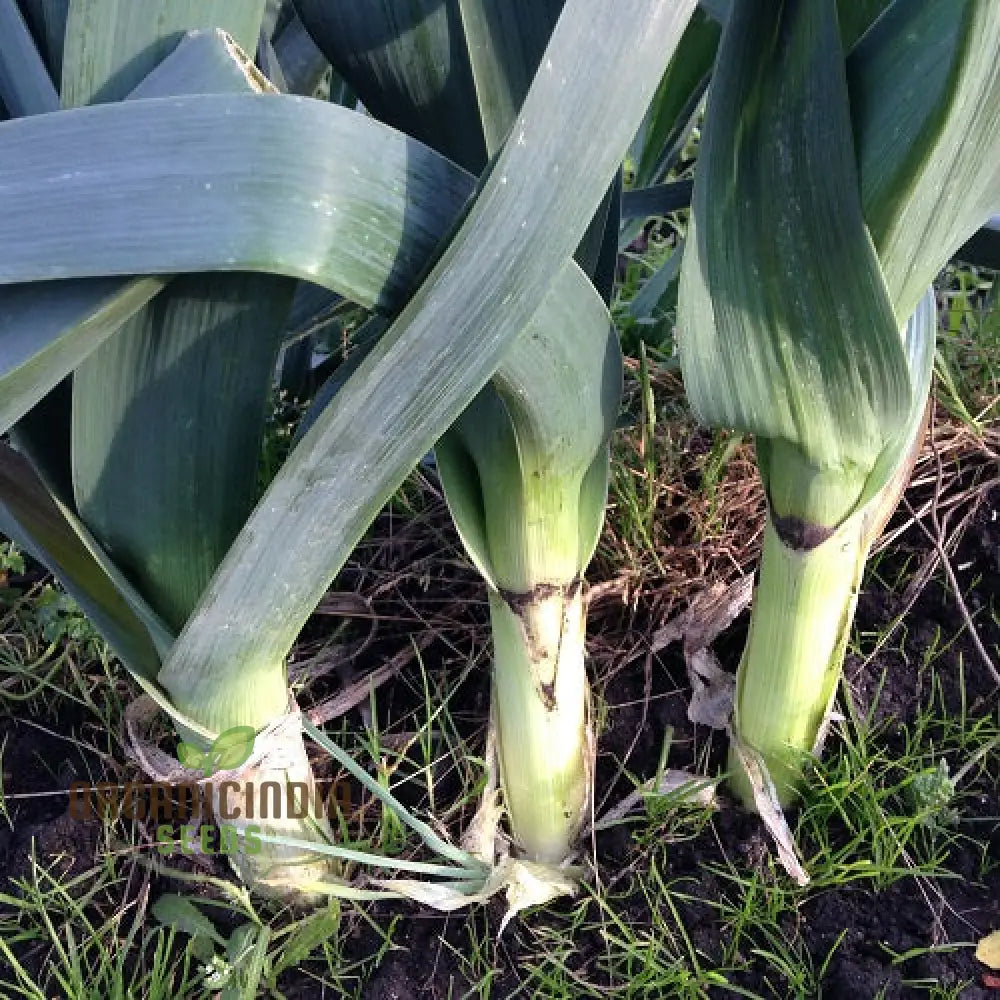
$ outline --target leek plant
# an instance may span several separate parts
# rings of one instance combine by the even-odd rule
[[[928,286],[949,258],[1000,205],[1000,6],[988,0],[895,0],[844,58],[834,0],[773,4],[766,0],[734,0],[722,37],[706,113],[680,290],[678,338],[685,385],[695,411],[704,423],[753,433],[769,509],[749,634],[738,672],[730,764],[737,791],[750,806],[761,791],[744,776],[762,761],[782,802],[790,802],[800,786],[805,758],[818,746],[840,675],[867,554],[898,499],[922,436],[934,349],[936,310]]]
[[[567,0],[553,31],[532,50],[544,68],[532,79],[530,61],[505,106],[517,141],[491,141],[491,170],[475,183],[482,157],[457,163],[369,116],[325,102],[276,94],[243,53],[267,37],[264,0],[148,0],[139,6],[110,0],[0,2],[0,417],[18,450],[0,448],[0,526],[59,577],[154,702],[173,719],[185,741],[203,746],[237,725],[259,732],[251,759],[238,781],[312,782],[299,716],[289,695],[285,659],[303,625],[377,512],[414,465],[469,406],[520,340],[552,342],[552,351],[512,352],[514,357],[541,357],[554,383],[564,363],[584,366],[590,381],[616,368],[600,297],[571,256],[586,234],[694,5],[692,0]],[[255,480],[266,403],[296,281],[318,285],[379,314],[388,329],[320,412],[255,506]],[[327,824],[285,817],[264,831],[262,854],[240,856],[239,873],[256,888],[297,893],[331,881]],[[598,332],[605,354],[576,358],[555,344],[561,327]],[[596,419],[590,438],[599,473],[579,485],[601,494],[603,423]],[[493,18],[492,4],[468,2],[461,15]],[[514,361],[497,383],[517,387],[525,374]],[[280,37],[260,47],[269,58],[283,49]],[[593,542],[581,531],[578,552]]]
[[[587,811],[593,763],[585,666],[584,572],[600,535],[606,498],[610,439],[620,404],[623,362],[608,312],[619,224],[617,183],[599,209],[576,255],[575,299],[511,347],[493,379],[436,445],[436,460],[447,501],[465,548],[487,584],[493,641],[493,721],[505,808],[516,843],[530,860],[559,863],[571,855]],[[402,18],[393,3],[358,6],[315,0],[295,0],[301,19],[331,62],[372,112],[479,175],[505,143],[525,141],[514,120],[561,10],[563,0],[546,0],[509,17],[496,2],[477,8],[457,0],[411,4]]]

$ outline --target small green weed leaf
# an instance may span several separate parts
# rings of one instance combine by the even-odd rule
[[[207,755],[208,760],[206,765],[208,775],[217,770],[230,770],[238,767],[247,761],[252,751],[256,734],[255,728],[248,726],[238,726],[229,729],[220,734],[213,743]]]
[[[91,653],[96,653],[99,648],[101,640],[100,635],[91,624],[73,597],[49,585],[45,585],[35,602],[36,606],[36,616],[45,640],[51,643],[66,642],[74,642],[85,648]]]
[[[25,565],[23,556],[12,541],[0,544],[0,573],[13,573],[22,576],[25,572]]]
[[[255,924],[247,922],[233,930],[226,943],[226,952],[228,961],[235,966],[245,959],[250,951],[255,947],[257,936],[257,928]]]
[[[289,938],[281,952],[274,971],[275,975],[286,969],[293,967],[308,958],[310,954],[338,931],[341,919],[339,901],[331,898],[326,908],[317,911],[301,921]]]
[[[174,894],[164,894],[153,904],[152,911],[154,918],[165,926],[182,932],[194,938],[204,938],[224,947],[226,942],[209,919],[193,903],[181,896]]]
[[[190,769],[201,769],[205,766],[205,762],[207,755],[196,746],[192,744],[181,741],[177,747],[177,757],[183,766]]]
[[[931,828],[951,825],[958,819],[957,812],[949,807],[956,793],[955,783],[950,774],[947,761],[942,758],[937,767],[926,769],[914,775],[911,788],[914,807],[920,823]]]

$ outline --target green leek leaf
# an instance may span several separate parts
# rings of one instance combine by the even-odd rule
[[[0,97],[13,118],[40,113],[58,108],[58,96],[39,53],[14,0],[0,0],[0,84]]]
[[[202,694],[201,679],[210,671],[214,679],[284,655],[310,611],[390,492],[484,385],[513,339],[550,295],[551,261],[567,259],[582,235],[615,170],[693,5],[655,0],[631,0],[613,10],[595,0],[569,0],[511,135],[482,191],[454,240],[398,319],[293,452],[227,556],[161,674],[163,685],[196,699]],[[600,145],[589,140],[596,132],[603,136]],[[562,270],[560,280],[579,271]]]
[[[176,47],[187,31],[198,29],[221,29],[227,31],[246,52],[254,51],[264,11],[264,0],[145,0],[140,4],[127,0],[70,0],[65,32],[65,47],[62,59],[61,100],[67,108],[124,99]]]
[[[1000,133],[1000,5],[990,0],[897,0],[855,49],[847,65],[864,211],[900,326],[913,311],[926,288],[961,245],[1000,208],[1000,156],[997,152]]]
[[[774,7],[764,0],[741,0],[727,22],[706,117],[692,223],[682,268],[678,333],[686,389],[699,418],[711,425],[738,428],[793,448],[817,474],[834,480],[814,499],[821,509],[784,510],[817,523],[837,523],[851,510],[883,445],[901,430],[910,406],[911,386],[892,305],[861,212],[844,67],[832,2]],[[788,488],[802,491],[803,471]]]

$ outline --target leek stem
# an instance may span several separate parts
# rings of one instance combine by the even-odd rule
[[[769,515],[765,533],[760,574],[754,598],[749,636],[738,672],[733,721],[740,739],[762,755],[783,806],[793,802],[801,785],[805,760],[814,750],[836,690],[854,614],[860,581],[869,546],[863,535],[863,518],[851,517],[829,539],[810,549],[795,549],[782,542]],[[746,805],[753,809],[754,796],[734,750],[730,750],[731,785]]]
[[[308,884],[329,880],[339,870],[331,859],[297,846],[283,846],[263,837],[248,837],[247,832],[296,841],[329,844],[334,838],[323,799],[317,792],[301,726],[282,729],[281,744],[274,747],[280,758],[280,765],[268,765],[266,758],[260,766],[244,773],[225,790],[226,801],[220,801],[220,787],[213,784],[213,810],[220,823],[233,828],[239,837],[240,851],[228,857],[233,868],[248,887],[262,893],[305,903],[318,898]],[[216,733],[244,724],[258,729],[289,711],[289,696],[284,665],[278,662],[265,669],[260,665],[248,672],[237,690],[227,687],[216,677],[206,698],[210,678],[197,688],[201,699],[167,671],[161,671],[160,678],[175,705],[197,722]],[[261,818],[265,802],[271,815]],[[196,740],[194,734],[184,733],[185,738]],[[277,809],[272,801],[276,790]]]
[[[240,838],[240,851],[229,856],[231,864],[245,884],[260,892],[302,902],[312,899],[314,894],[306,886],[310,883],[329,881],[338,871],[336,863],[310,847],[310,843],[320,846],[332,843],[334,835],[327,817],[326,798],[318,794],[301,731],[287,730],[286,743],[280,748],[283,766],[268,766],[266,762],[235,781],[212,786],[213,810],[219,822],[233,828]]]
[[[576,844],[589,802],[591,754],[587,715],[588,689],[584,664],[585,612],[581,585],[578,580],[566,587],[542,583],[527,594],[489,593],[494,652],[494,697],[501,779],[512,832],[530,860],[554,863],[563,862]]]

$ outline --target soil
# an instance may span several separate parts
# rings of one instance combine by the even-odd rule
[[[822,973],[823,996],[846,1000],[928,996],[927,990],[906,984],[928,979],[945,986],[967,982],[962,998],[993,1000],[1000,992],[983,984],[984,971],[968,947],[919,954],[933,944],[971,942],[1000,926],[1000,826],[989,822],[959,826],[971,836],[949,839],[945,867],[958,877],[936,880],[943,903],[921,881],[908,876],[878,890],[865,880],[844,888],[815,890],[789,919],[788,936],[799,940],[802,958]],[[469,949],[470,921],[490,949],[495,972],[489,996],[547,995],[523,977],[539,961],[538,927],[574,929],[559,960],[580,979],[617,996],[630,976],[623,961],[610,969],[594,903],[581,930],[579,901],[565,901],[524,917],[497,937],[503,904],[492,904],[471,914],[443,916],[378,904],[367,911],[377,925],[394,927],[389,949],[367,919],[346,919],[345,961],[361,963],[362,995],[377,1000],[480,995],[461,958]],[[745,875],[759,873],[763,886],[780,879],[761,822],[730,804],[700,829],[682,832],[665,820],[660,838],[637,838],[632,827],[616,827],[596,837],[597,873],[623,920],[642,926],[650,910],[638,878],[651,864],[680,891],[673,897],[702,969],[721,966],[726,941],[717,903],[735,895],[724,874],[733,864]],[[939,571],[906,614],[907,627],[885,651],[867,661],[850,654],[844,667],[859,710],[872,710],[878,745],[889,762],[902,751],[907,732],[932,694],[930,672],[919,668],[924,652],[941,637],[957,637],[936,662],[940,698],[949,714],[997,717],[996,695]],[[670,647],[645,665],[641,656],[628,668],[598,672],[597,687],[611,710],[601,738],[597,786],[600,802],[616,803],[632,788],[620,775],[622,761],[633,775],[647,777],[656,771],[666,729],[672,727],[669,767],[719,769],[725,762],[724,740],[686,720],[687,681],[679,652]],[[478,597],[436,617],[461,573],[465,596],[476,595],[476,577],[453,567],[447,580],[422,572],[420,549],[408,548],[406,564],[415,568],[387,587],[394,556],[383,546],[356,565],[340,584],[374,593],[373,609],[405,607],[439,635],[421,654],[425,669],[456,672],[469,662],[470,643],[484,643],[484,609]],[[58,717],[0,717],[4,791],[9,795],[65,789],[73,779],[101,774],[106,762],[62,737],[80,724],[80,716],[62,707]],[[63,797],[10,799],[11,827],[0,822],[0,892],[12,892],[12,880],[25,874],[32,837],[39,856],[62,854],[70,867],[83,871],[94,862],[99,827],[69,819]],[[1000,645],[1000,489],[981,504],[952,561],[984,644],[993,651]],[[856,614],[860,635],[881,632],[903,610],[902,598],[882,585],[901,567],[914,565],[930,551],[930,542],[912,527],[868,578]],[[764,997],[796,997],[793,986],[751,953],[732,960],[728,986],[712,986],[706,995],[722,999],[747,990]],[[378,718],[385,732],[423,702],[423,679],[413,661],[377,693]],[[472,671],[453,697],[456,724],[478,740],[489,697],[486,668]],[[961,803],[963,821],[1000,816],[1000,765],[995,754],[983,775],[967,788]],[[647,638],[662,622],[642,602],[627,614],[609,611],[601,647]],[[376,641],[364,647],[355,666],[359,674],[400,649],[400,638],[421,627],[412,621],[382,628]],[[728,665],[733,667],[746,632],[745,614],[715,646]],[[300,975],[288,975],[280,982],[288,1000],[308,1000],[321,994]],[[834,847],[846,841],[847,832],[832,822],[827,833]],[[441,551],[437,527],[426,542],[428,552]],[[317,638],[329,625],[315,618],[309,630]],[[155,878],[152,892],[179,887]],[[825,752],[840,752],[834,736]],[[891,955],[916,955],[893,964]],[[357,708],[346,719],[359,725]],[[958,677],[964,671],[964,701]],[[805,857],[816,845],[803,843]],[[413,603],[398,602],[409,591]]]

